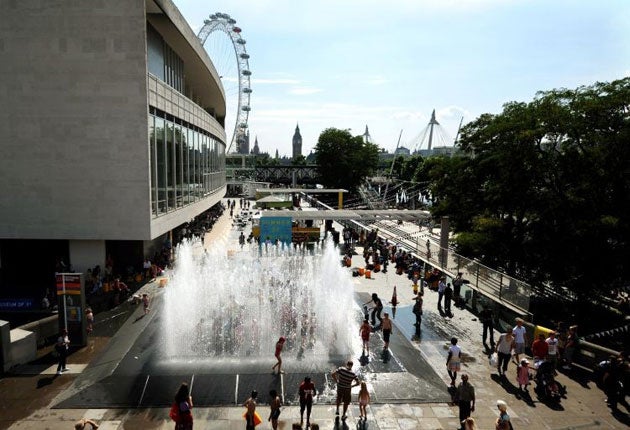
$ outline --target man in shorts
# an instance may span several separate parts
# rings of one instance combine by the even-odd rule
[[[346,413],[351,400],[351,387],[360,385],[356,374],[352,371],[353,363],[352,361],[348,361],[345,367],[340,367],[332,373],[332,378],[337,384],[336,415],[339,416],[339,405],[343,400],[343,411],[342,420],[345,420],[347,416]]]
[[[383,351],[389,350],[388,349],[388,348],[392,331],[392,323],[390,318],[389,317],[389,313],[385,312],[384,315],[382,323],[383,336],[384,344]]]

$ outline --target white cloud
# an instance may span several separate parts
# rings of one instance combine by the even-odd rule
[[[440,122],[440,119],[455,119],[459,121],[462,117],[467,118],[470,120],[472,115],[469,111],[462,107],[453,105],[451,105],[436,110],[436,117]]]
[[[323,91],[322,89],[313,87],[294,87],[288,91],[289,94],[298,95],[308,95],[318,93]]]
[[[253,84],[257,84],[288,85],[296,85],[302,82],[296,79],[282,78],[269,79],[261,78],[252,78],[251,81]]]
[[[382,85],[390,82],[390,80],[384,77],[380,76],[374,76],[376,77],[371,77],[364,80],[364,83],[368,85]]]

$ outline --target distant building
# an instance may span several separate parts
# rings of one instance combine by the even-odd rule
[[[249,130],[247,133],[239,137],[238,148],[237,152],[240,154],[249,154],[250,152],[250,139]]]
[[[292,142],[292,146],[293,150],[292,156],[293,160],[295,160],[300,156],[302,155],[302,137],[300,133],[299,126],[300,125],[296,125],[296,127]]]
[[[260,153],[260,149],[258,144],[257,135],[255,138],[255,142],[254,146],[252,150],[252,154],[257,155],[261,154]]]
[[[403,146],[400,146],[395,150],[394,155],[398,156],[400,155],[404,156],[408,156],[412,154],[411,153],[409,149]]]

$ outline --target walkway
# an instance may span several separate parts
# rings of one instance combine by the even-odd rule
[[[604,394],[590,382],[580,382],[571,378],[579,375],[559,375],[558,380],[567,387],[567,398],[562,400],[560,407],[553,408],[540,402],[534,396],[533,400],[519,398],[515,391],[515,370],[512,364],[509,370],[509,380],[500,380],[489,366],[481,344],[481,327],[474,315],[464,310],[454,309],[455,315],[453,319],[441,318],[436,308],[437,294],[428,290],[425,295],[425,309],[421,341],[411,341],[418,354],[423,355],[444,382],[444,390],[448,381],[445,366],[447,345],[451,336],[456,336],[466,356],[463,365],[477,391],[477,406],[473,414],[480,429],[493,429],[497,413],[495,403],[498,398],[508,402],[515,429],[626,429],[629,422],[627,415],[617,418],[612,416],[604,402]],[[77,374],[71,372],[55,378],[46,371],[30,370],[33,374],[5,375],[0,381],[0,429],[34,429],[67,430],[79,418],[93,418],[100,422],[102,430],[143,429],[173,429],[166,409],[52,409],[58,395],[70,387]],[[447,403],[410,404],[402,400],[385,404],[372,404],[368,410],[370,430],[437,429],[458,429],[457,408]],[[412,289],[410,280],[391,272],[373,274],[372,280],[361,277],[352,278],[358,298],[376,292],[389,302],[395,285],[400,303],[396,311],[394,335],[398,340],[407,342],[412,336],[411,315]],[[195,429],[212,429],[221,430],[244,429],[243,407],[195,408]],[[77,372],[82,370],[83,366],[101,359],[105,350],[122,346],[108,344],[113,333],[91,338],[89,345],[69,357],[69,367]],[[220,236],[236,249],[238,232],[230,229],[229,215],[225,214],[205,240],[206,244]],[[318,423],[322,429],[334,429],[334,407],[329,404],[315,404],[312,421]],[[284,407],[280,419],[280,430],[290,430],[292,423],[299,422],[299,407]],[[356,403],[352,406],[345,429],[355,429],[358,410]],[[155,282],[142,287],[159,300],[160,291],[159,284]],[[268,406],[260,405],[261,415],[267,417]],[[143,312],[139,306],[129,318],[135,318]],[[257,429],[271,429],[266,421]]]

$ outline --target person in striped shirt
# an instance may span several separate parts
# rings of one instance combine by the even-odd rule
[[[336,382],[337,386],[336,415],[339,415],[339,405],[343,400],[343,411],[342,420],[345,420],[347,416],[347,411],[351,398],[351,387],[359,385],[358,376],[352,371],[353,361],[348,361],[345,367],[340,367],[332,373],[332,379]]]

